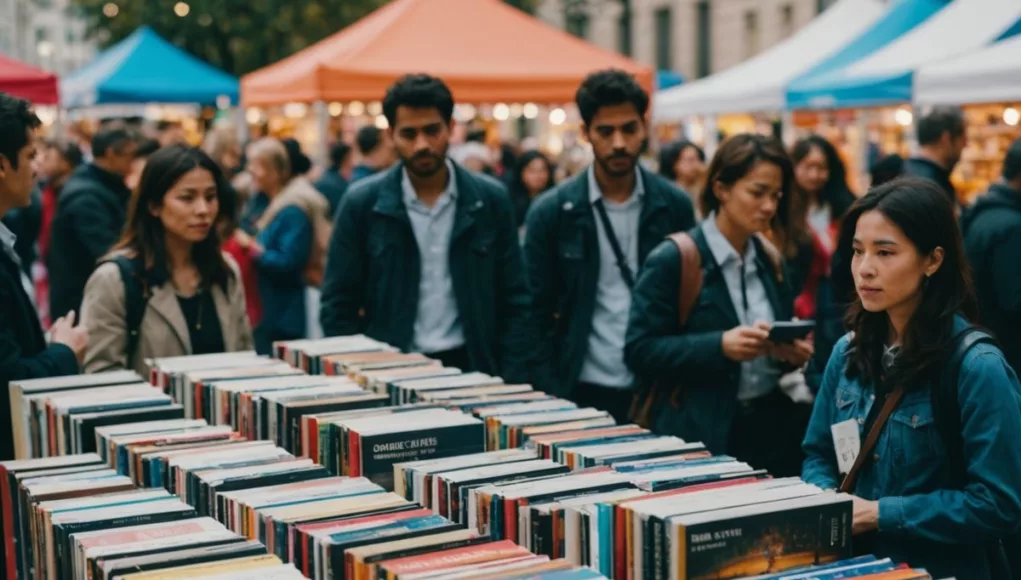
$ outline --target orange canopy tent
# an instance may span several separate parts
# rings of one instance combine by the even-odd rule
[[[50,105],[58,103],[59,99],[58,90],[58,83],[56,75],[47,72],[4,56],[0,53],[0,92],[4,92],[20,98],[26,99],[33,103]]]
[[[594,46],[546,24],[498,0],[395,0],[340,32],[281,61],[241,78],[242,103],[247,106],[273,106],[290,102],[381,101],[387,87],[405,73],[423,72],[441,77],[450,87],[457,101],[471,103],[528,102],[547,104],[571,102],[582,79],[590,72],[613,67],[633,73],[647,90],[652,90],[653,69],[614,53]]]

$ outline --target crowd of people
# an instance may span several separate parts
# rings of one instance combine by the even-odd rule
[[[774,137],[740,133],[724,141],[711,159],[693,142],[667,143],[659,153],[658,173],[646,167],[648,95],[627,72],[594,72],[579,86],[576,100],[592,162],[566,172],[540,151],[505,151],[495,163],[472,142],[452,148],[454,98],[442,78],[411,74],[394,82],[381,101],[389,128],[363,127],[352,144],[336,143],[327,168],[316,172],[296,141],[262,138],[243,147],[229,131],[214,130],[200,149],[170,138],[152,143],[124,123],[108,123],[94,135],[88,156],[61,138],[37,141],[40,124],[25,101],[0,96],[0,382],[125,368],[143,371],[146,358],[255,349],[266,354],[276,340],[361,333],[463,370],[482,371],[608,411],[620,422],[636,421],[770,471],[854,494],[856,547],[956,578],[1002,578],[1017,550],[1021,503],[1021,387],[1014,369],[1021,363],[1021,276],[1015,256],[1021,246],[1021,139],[1004,158],[1003,178],[971,208],[959,208],[949,176],[965,145],[961,111],[939,107],[918,121],[919,155],[877,163],[871,190],[858,197],[850,190],[841,156],[827,140],[809,136],[787,149]],[[785,339],[772,333],[779,323],[814,321],[814,329]],[[0,434],[0,460],[12,457],[11,432]],[[862,451],[849,459],[839,452],[850,438]]]

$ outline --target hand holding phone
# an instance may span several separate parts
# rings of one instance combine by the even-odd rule
[[[796,340],[804,339],[814,331],[816,325],[814,321],[805,321],[795,320],[793,321],[787,321],[775,322],[771,325],[768,338],[771,342],[779,344],[784,343],[792,343]]]

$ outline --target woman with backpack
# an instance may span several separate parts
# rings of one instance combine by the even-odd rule
[[[131,368],[146,376],[146,358],[250,350],[252,346],[252,336],[246,312],[244,293],[235,262],[221,252],[216,226],[222,217],[232,215],[234,199],[230,188],[216,164],[200,149],[177,145],[158,150],[149,158],[131,202],[128,221],[119,242],[91,276],[86,285],[81,320],[88,330],[90,343],[85,359],[86,373]]]
[[[626,362],[647,388],[634,415],[641,423],[647,421],[658,432],[704,443],[713,454],[728,454],[779,476],[797,475],[803,458],[799,446],[810,410],[807,405],[796,403],[780,389],[780,376],[807,363],[813,349],[806,339],[783,344],[769,341],[771,323],[792,319],[794,298],[779,253],[762,234],[786,227],[789,198],[793,179],[790,159],[779,141],[758,135],[742,134],[725,141],[710,163],[702,203],[705,220],[688,234],[676,234],[653,250],[647,258],[634,288],[625,348]]]
[[[873,190],[852,207],[842,224],[837,253],[846,255],[857,295],[847,315],[851,332],[837,343],[825,372],[805,440],[804,480],[824,488],[836,488],[855,495],[853,522],[856,552],[871,553],[926,570],[935,578],[955,576],[958,580],[1010,578],[1005,557],[1017,549],[1016,534],[1021,512],[1021,385],[1001,352],[986,335],[969,325],[976,306],[953,209],[946,195],[928,181],[902,177]]]
[[[248,150],[248,167],[256,186],[270,201],[257,221],[255,237],[237,236],[239,243],[250,255],[255,267],[260,297],[263,305],[263,317],[255,331],[256,350],[261,354],[269,354],[275,341],[314,337],[310,330],[316,318],[309,313],[318,312],[317,304],[309,304],[315,297],[308,289],[319,285],[325,260],[325,248],[330,230],[328,200],[303,176],[311,167],[310,159],[303,154],[295,141],[282,142],[273,138],[264,138],[252,144]]]

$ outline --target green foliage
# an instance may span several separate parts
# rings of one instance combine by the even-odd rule
[[[172,42],[215,66],[239,76],[278,61],[348,26],[387,2],[387,0],[183,0],[189,7],[186,17],[175,14],[175,6],[180,0],[71,0],[73,6],[87,21],[90,35],[100,40],[104,47],[123,39],[144,23]],[[504,0],[509,4],[533,14],[539,0]],[[107,4],[116,4],[116,16],[110,17],[103,11]]]
[[[352,24],[382,4],[386,0],[184,0],[189,8],[186,16],[180,17],[175,12],[175,5],[181,0],[72,0],[73,6],[87,19],[90,34],[107,46],[129,36],[139,25],[148,24],[158,33],[184,49],[214,65],[239,76],[280,60]],[[108,18],[103,8],[110,3],[117,5],[116,16]]]

